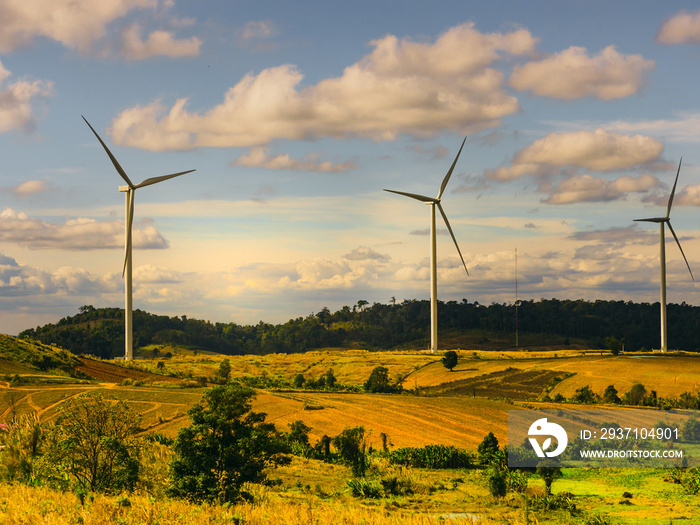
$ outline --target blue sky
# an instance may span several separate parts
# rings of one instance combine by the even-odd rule
[[[121,180],[80,115],[95,126],[133,181],[189,169],[198,171],[136,191],[134,233],[134,307],[157,313],[240,323],[277,322],[366,300],[376,302],[428,297],[428,207],[381,189],[435,195],[465,135],[468,139],[442,201],[470,272],[468,278],[443,224],[439,236],[439,298],[445,300],[513,302],[515,285],[514,249],[518,249],[519,297],[658,301],[658,229],[632,219],[663,215],[680,157],[684,160],[671,218],[691,266],[700,275],[700,241],[696,218],[700,204],[700,161],[695,154],[700,137],[700,11],[693,2],[391,1],[343,3],[128,0],[28,2],[0,1],[0,155],[0,331],[11,334],[76,313],[79,305],[123,306],[122,278],[124,209]],[[669,301],[700,304],[700,297],[670,234],[667,239]]]

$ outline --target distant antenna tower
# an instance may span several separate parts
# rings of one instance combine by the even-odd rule
[[[516,338],[516,349],[519,348],[519,337],[518,316],[518,277],[517,254],[517,247],[515,247],[515,316]]]

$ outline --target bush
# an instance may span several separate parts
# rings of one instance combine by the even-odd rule
[[[390,453],[389,458],[390,463],[417,468],[440,469],[446,469],[469,468],[474,465],[474,456],[465,450],[446,445],[427,445],[423,447],[408,447],[400,448]]]

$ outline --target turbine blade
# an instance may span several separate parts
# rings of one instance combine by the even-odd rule
[[[667,222],[667,218],[646,218],[642,219],[635,219],[632,221],[639,222],[650,222],[654,223]]]
[[[93,132],[111,160],[114,166],[120,175],[125,181],[128,185],[128,186],[133,188],[133,185],[123,169],[118,162],[109,149],[94,129],[85,118],[83,115],[83,119]]]
[[[684,253],[678,238],[675,232],[672,227],[670,222],[667,222],[668,226],[673,236],[676,241],[678,246],[685,261],[688,269],[690,273],[692,279],[694,280],[694,276],[693,275],[686,257]]]
[[[451,176],[466,140],[466,137],[465,137],[456,157],[453,163],[445,177],[441,185],[437,198],[439,201],[441,197]]]
[[[439,201],[437,205],[443,218],[456,247],[461,260],[466,272],[468,276],[469,274],[466,265],[457,242],[446,215]]]
[[[149,178],[138,184],[133,187],[136,189],[151,185],[166,180],[185,174],[192,172],[197,170],[192,169],[194,170],[190,170],[163,176]]]
[[[679,163],[679,164],[677,173],[667,206],[667,213],[666,218],[669,218],[673,200],[680,171],[682,162],[682,156]]]
[[[385,191],[405,196],[424,202],[429,203],[431,203],[435,201],[435,199],[421,195],[404,192],[393,190],[386,189],[383,191]]]
[[[135,192],[132,188],[129,192],[129,211],[127,219],[127,237],[125,245],[125,254],[122,278],[124,278],[126,268],[129,256],[132,252],[132,229],[134,213],[134,200]]]

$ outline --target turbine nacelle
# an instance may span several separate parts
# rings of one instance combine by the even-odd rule
[[[383,189],[385,191],[408,197],[422,202],[426,204],[435,206],[436,205],[442,216],[446,226],[451,236],[467,274],[469,275],[467,267],[447,217],[441,205],[441,198],[449,180],[453,172],[466,140],[466,136],[451,166],[443,180],[438,193],[437,197],[433,198],[417,194],[387,189]]]

